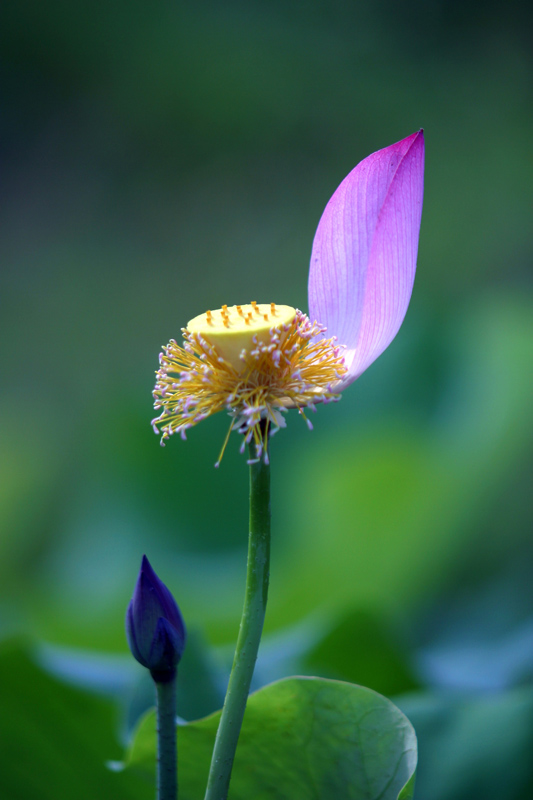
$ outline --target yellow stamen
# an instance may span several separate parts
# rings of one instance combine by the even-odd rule
[[[275,325],[267,320],[273,304],[256,304],[259,314],[252,314],[253,305],[224,307],[195,317],[183,331],[184,345],[180,346],[172,339],[161,355],[154,396],[159,415],[151,424],[162,434],[162,444],[175,432],[185,438],[188,429],[207,417],[225,409],[232,415],[232,429],[237,428],[244,436],[245,442],[254,441],[267,459],[267,436],[285,425],[281,413],[288,408],[297,408],[308,425],[312,427],[304,412],[316,402],[340,399],[335,389],[346,372],[341,347],[332,339],[323,339],[324,329],[290,306],[276,306]],[[222,456],[229,437],[228,431],[219,460]]]
[[[224,440],[218,459],[216,463],[215,462],[215,467],[218,468],[223,457],[226,447],[228,443],[231,432],[233,428],[233,419],[229,427]]]

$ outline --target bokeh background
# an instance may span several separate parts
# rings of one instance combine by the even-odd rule
[[[416,284],[407,317],[394,343],[336,405],[319,409],[312,434],[295,415],[273,442],[273,558],[270,602],[258,683],[295,671],[350,679],[392,696],[412,718],[420,737],[419,800],[531,798],[533,731],[533,497],[533,221],[532,11],[522,2],[318,2],[180,2],[173,1],[5,3],[0,28],[1,226],[0,631],[41,645],[41,661],[57,672],[98,684],[87,663],[102,669],[103,653],[114,653],[115,684],[126,671],[123,617],[144,552],[179,600],[195,642],[183,668],[219,675],[182,713],[187,718],[213,709],[236,634],[242,599],[247,529],[247,469],[233,438],[219,470],[213,469],[228,422],[222,414],[161,449],[150,426],[154,373],[160,348],[195,314],[225,303],[274,300],[307,309],[307,273],[312,240],[322,209],[340,181],[366,155],[425,127],[426,186]]]

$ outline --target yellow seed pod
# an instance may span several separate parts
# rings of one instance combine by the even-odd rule
[[[199,315],[188,322],[187,327],[189,333],[199,335],[215,348],[218,354],[239,373],[245,368],[241,355],[243,349],[250,353],[261,343],[267,345],[271,343],[271,329],[289,325],[294,319],[297,310],[286,305],[262,304],[253,301],[249,304],[229,306],[225,305],[220,309],[211,310]]]

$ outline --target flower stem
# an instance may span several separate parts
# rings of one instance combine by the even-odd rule
[[[177,800],[178,787],[177,782],[177,745],[176,722],[176,675],[171,679],[163,682],[155,680],[157,700],[157,737],[158,743],[157,766],[157,800]]]
[[[226,800],[236,750],[260,642],[266,608],[269,578],[270,544],[270,467],[262,458],[257,459],[256,444],[252,441],[249,446],[251,460],[256,462],[250,464],[250,520],[247,573],[244,605],[235,653],[226,696],[217,734],[211,763],[205,800]]]

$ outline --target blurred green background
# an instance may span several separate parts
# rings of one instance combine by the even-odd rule
[[[234,436],[219,470],[213,469],[228,422],[222,414],[161,449],[151,428],[153,383],[159,350],[192,316],[225,303],[274,300],[307,309],[307,275],[312,239],[323,208],[339,182],[366,155],[425,127],[426,183],[417,277],[408,315],[395,342],[335,405],[319,409],[312,434],[294,414],[273,442],[273,566],[264,655],[258,670],[258,682],[297,670],[361,682],[396,698],[409,690],[404,706],[421,735],[420,798],[531,797],[532,774],[516,767],[533,741],[530,687],[533,671],[532,513],[533,439],[533,150],[531,8],[520,2],[291,2],[75,2],[4,4],[0,29],[1,229],[0,628],[3,638],[17,635],[63,648],[126,653],[123,618],[143,552],[176,595],[203,660],[205,642],[223,665],[235,639],[242,600],[247,528],[247,469]],[[523,735],[498,767],[503,784],[475,764],[497,763],[485,735],[500,704],[520,716]],[[442,764],[464,757],[455,785]],[[469,760],[466,752],[481,740],[488,749]],[[457,734],[457,715],[478,721]]]

